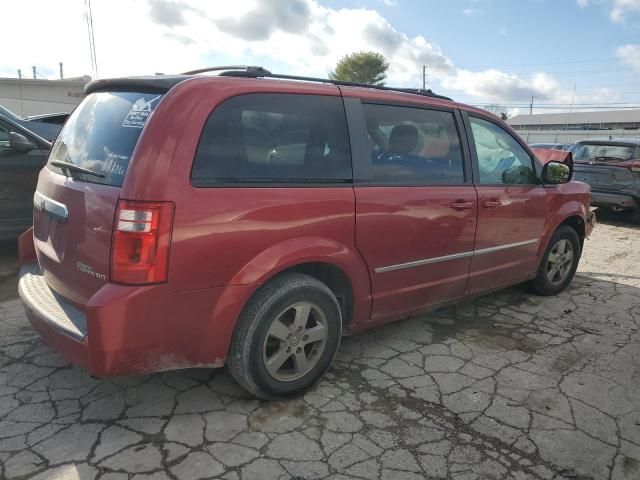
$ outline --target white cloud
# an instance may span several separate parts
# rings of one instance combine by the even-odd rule
[[[628,14],[640,14],[640,0],[614,0],[612,9],[610,15],[611,19],[616,22],[623,22]]]
[[[392,7],[397,5],[397,0],[381,0],[382,3],[387,6]]]
[[[607,10],[611,20],[618,23],[622,23],[626,21],[628,17],[640,15],[640,0],[576,0],[579,7],[584,8],[590,5],[599,5]]]
[[[423,64],[428,66],[429,83],[437,91],[443,87],[452,94],[469,94],[481,101],[500,103],[528,101],[531,95],[541,100],[570,102],[570,92],[563,90],[554,78],[543,73],[523,78],[496,70],[474,71],[457,68],[452,61],[435,43],[420,35],[412,36],[397,29],[375,10],[362,8],[328,8],[313,0],[239,0],[212,3],[206,0],[148,0],[140,1],[113,0],[92,2],[98,64],[101,77],[158,73],[174,73],[221,63],[238,63],[259,64],[279,72],[325,77],[342,55],[361,50],[375,50],[386,56],[391,65],[388,75],[388,84],[412,87],[421,85]],[[8,38],[21,38],[19,48],[5,49],[0,60],[0,73],[15,75],[17,67],[27,73],[32,65],[38,65],[39,71],[51,77],[56,77],[58,60],[64,62],[67,76],[91,73],[83,0],[69,0],[63,12],[54,2],[42,0],[23,0],[12,5],[11,18],[5,18],[3,33]],[[41,33],[36,37],[23,35],[23,18],[32,18],[30,28]]]
[[[619,47],[616,52],[619,59],[626,64],[630,66],[639,72],[640,72],[640,44],[634,45],[630,44]]]

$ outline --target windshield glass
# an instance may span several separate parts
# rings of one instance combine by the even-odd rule
[[[576,144],[573,153],[573,158],[576,160],[584,160],[610,157],[614,159],[629,160],[634,158],[635,146],[616,145],[592,144]]]
[[[59,173],[64,173],[79,180],[116,186],[122,185],[133,151],[144,125],[159,102],[161,95],[150,93],[118,92],[102,92],[89,95],[70,116],[54,144],[49,157],[48,168]],[[102,176],[90,175],[51,164],[53,160],[72,164],[97,173]]]

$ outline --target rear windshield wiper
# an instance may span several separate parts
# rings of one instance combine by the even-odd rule
[[[69,172],[73,171],[76,172],[101,178],[105,178],[105,175],[91,170],[80,167],[72,163],[62,161],[58,160],[53,160],[48,163],[54,166],[58,167]]]

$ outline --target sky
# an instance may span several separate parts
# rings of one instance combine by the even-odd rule
[[[58,62],[63,62],[66,76],[106,77],[180,72],[206,66],[236,64],[260,65],[274,72],[325,77],[343,55],[366,49],[382,53],[390,62],[387,85],[419,88],[422,84],[422,65],[427,65],[427,87],[465,103],[499,106],[513,114],[527,113],[533,96],[534,113],[569,110],[588,110],[640,106],[640,0],[184,0],[91,0],[97,71],[92,68],[87,27],[86,0],[20,0],[3,9],[2,44],[6,46],[0,59],[0,76],[31,75],[31,66],[36,65],[39,77],[58,78]]]

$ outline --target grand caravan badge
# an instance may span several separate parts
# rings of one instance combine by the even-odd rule
[[[82,262],[78,261],[77,260],[76,265],[77,270],[81,272],[89,275],[95,278],[102,280],[106,280],[106,275],[98,272],[94,271],[93,267]]]
[[[147,120],[154,108],[154,104],[160,97],[160,95],[147,101],[143,98],[139,98],[133,105],[123,120],[122,127],[139,128],[143,128]]]

